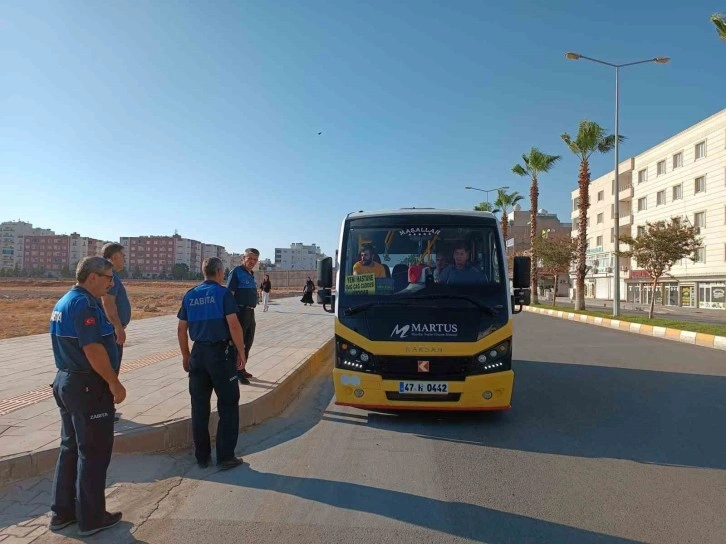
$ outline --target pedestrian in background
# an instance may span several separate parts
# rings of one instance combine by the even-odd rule
[[[315,286],[313,281],[308,277],[304,286],[303,291],[303,296],[301,300],[305,305],[311,304],[311,307],[314,303],[313,298],[313,293],[315,290]]]
[[[216,393],[219,418],[217,429],[216,444],[217,465],[226,470],[242,464],[242,459],[236,457],[234,452],[239,432],[239,388],[236,382],[238,370],[245,366],[245,347],[241,325],[237,318],[237,305],[231,292],[222,285],[224,277],[224,266],[220,258],[214,257],[203,260],[204,281],[184,295],[178,315],[179,322],[177,332],[184,370],[189,373],[189,389],[191,400],[193,438],[197,463],[202,468],[209,466],[211,455],[211,444],[209,432],[210,402],[212,390]],[[189,336],[194,343],[190,353]]]
[[[50,318],[50,334],[57,372],[53,385],[53,393],[61,414],[61,443],[52,488],[50,529],[55,532],[78,521],[80,537],[89,536],[116,525],[122,518],[121,512],[111,513],[106,511],[105,487],[107,471],[111,458],[114,439],[114,405],[123,402],[127,392],[118,379],[119,357],[113,326],[97,301],[113,287],[112,263],[100,257],[87,257],[79,261],[76,270],[76,285],[56,303]]]
[[[261,295],[262,295],[263,312],[267,312],[269,307],[269,303],[271,288],[271,282],[268,274],[265,274],[262,282],[260,286]]]
[[[254,277],[254,269],[259,259],[259,251],[254,248],[247,248],[242,256],[241,265],[234,268],[229,275],[227,285],[234,297],[237,304],[237,316],[243,331],[245,351],[245,362],[238,372],[238,378],[241,384],[250,384],[249,379],[253,375],[246,370],[246,364],[254,339],[256,324],[254,311],[258,301],[258,289]]]

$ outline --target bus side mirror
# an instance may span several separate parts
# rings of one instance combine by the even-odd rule
[[[317,270],[318,276],[317,284],[319,288],[324,289],[328,289],[332,288],[333,284],[332,271],[332,257],[325,257],[319,261]]]
[[[524,256],[515,256],[513,264],[513,288],[512,301],[513,313],[520,313],[525,305],[530,305],[531,301],[530,281],[530,277],[531,258]],[[519,309],[514,309],[516,305]]]
[[[332,292],[333,282],[333,278],[332,257],[327,257],[320,260],[318,264],[318,277],[317,284],[319,288],[317,291],[317,302],[322,305],[324,310],[329,313],[334,312],[335,304],[335,296]]]
[[[515,256],[513,263],[513,287],[517,289],[530,288],[530,280],[531,258],[526,256]]]

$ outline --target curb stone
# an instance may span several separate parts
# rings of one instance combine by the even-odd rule
[[[616,319],[597,317],[560,310],[539,308],[524,306],[525,311],[532,313],[576,321],[637,334],[697,345],[704,347],[726,351],[726,337],[669,328],[629,322]]]

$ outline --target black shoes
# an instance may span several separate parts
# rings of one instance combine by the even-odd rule
[[[243,464],[243,459],[235,457],[228,460],[216,463],[221,470],[228,470],[234,468]]]
[[[112,513],[106,512],[101,526],[96,528],[84,530],[80,530],[78,534],[84,537],[93,535],[99,532],[110,528],[116,525],[121,521],[122,517],[122,513],[120,512]]]
[[[211,460],[207,459],[202,461],[197,461],[199,468],[205,469],[209,467],[210,461]]]
[[[248,379],[253,377],[253,375],[245,370],[244,368],[243,370],[239,372],[244,375]]]
[[[245,385],[249,385],[250,383],[249,379],[240,371],[238,371],[238,379],[240,383]]]
[[[68,526],[73,524],[77,522],[75,516],[67,518],[63,518],[53,513],[49,526],[50,531],[59,531]]]

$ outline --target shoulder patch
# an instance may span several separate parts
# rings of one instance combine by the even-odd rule
[[[86,326],[90,326],[95,325],[96,321],[96,318],[94,317],[89,317],[84,320],[84,325]]]

